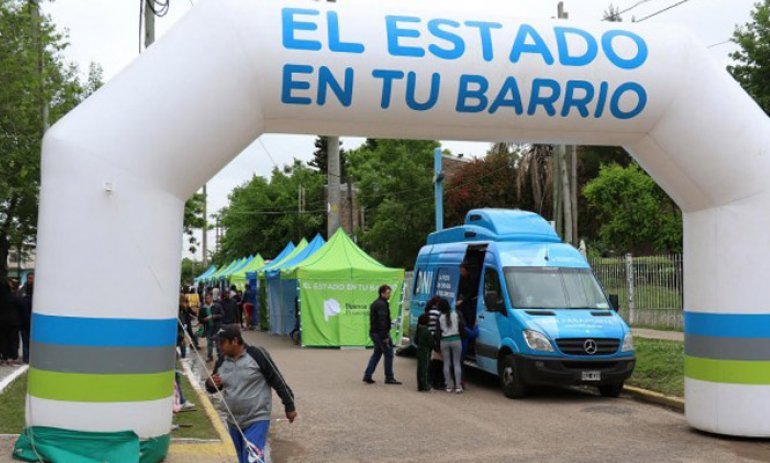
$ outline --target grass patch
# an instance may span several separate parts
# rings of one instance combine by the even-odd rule
[[[684,353],[684,347],[683,342],[646,339],[636,337],[634,341],[636,349],[636,365],[633,375],[627,380],[627,384],[655,391],[668,395],[682,397],[684,393],[684,377],[683,373]]]
[[[212,424],[199,402],[196,394],[185,375],[180,375],[182,391],[187,399],[196,403],[196,410],[178,413],[174,418],[174,424],[187,425],[172,432],[172,437],[210,439],[218,439],[219,437]],[[27,374],[25,373],[15,380],[0,396],[0,434],[20,434],[25,426],[25,416],[24,409],[27,387]]]
[[[218,439],[219,437],[211,422],[206,414],[202,405],[199,400],[197,395],[185,374],[180,374],[181,388],[186,400],[190,401],[196,404],[195,411],[178,412],[172,421],[181,427],[171,433],[172,438]]]
[[[26,373],[14,380],[11,384],[0,396],[0,433],[5,434],[20,434],[25,426],[25,413],[24,408],[27,389],[27,375]]]

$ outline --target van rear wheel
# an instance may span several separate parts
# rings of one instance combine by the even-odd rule
[[[509,354],[498,359],[498,372],[500,380],[501,389],[506,397],[513,399],[521,398],[527,395],[527,386],[522,382],[520,374],[516,366],[516,363],[513,355]]]
[[[605,385],[597,386],[602,397],[608,397],[617,398],[620,394],[623,388],[624,384],[622,381],[621,383]]]

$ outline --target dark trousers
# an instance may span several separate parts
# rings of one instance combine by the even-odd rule
[[[428,391],[430,388],[429,382],[430,377],[429,370],[431,353],[431,349],[422,350],[424,349],[418,347],[417,358],[417,375],[418,391]]]
[[[23,363],[29,363],[29,355],[30,349],[29,351],[30,335],[30,327],[29,326],[21,328],[21,332],[22,350],[23,356]]]
[[[377,334],[372,333],[370,336],[374,344],[374,350],[370,358],[364,376],[365,379],[371,379],[377,366],[381,357],[384,355],[385,359],[384,364],[386,380],[394,379],[393,368],[393,347],[389,335],[383,338]]]
[[[443,373],[443,361],[436,359],[431,359],[430,362],[430,374],[431,386],[435,389],[444,389],[445,385]]]
[[[19,337],[19,326],[6,326],[8,325],[0,327],[0,358],[7,360],[14,360],[18,359]]]

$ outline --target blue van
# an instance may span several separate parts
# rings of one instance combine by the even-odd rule
[[[469,342],[465,355],[465,363],[499,376],[502,390],[508,398],[524,397],[530,387],[541,385],[595,385],[603,396],[617,397],[635,366],[634,348],[630,328],[611,306],[606,295],[595,278],[587,261],[575,248],[562,242],[550,224],[537,214],[520,210],[476,209],[467,213],[464,225],[432,233],[419,253],[415,264],[410,317],[411,333],[416,332],[417,320],[433,295],[444,297],[477,329],[477,337]]]

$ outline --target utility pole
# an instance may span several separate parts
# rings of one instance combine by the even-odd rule
[[[444,175],[442,169],[442,156],[441,147],[435,149],[434,154],[434,184],[435,206],[435,213],[436,231],[440,231],[443,230],[443,184]]]
[[[203,217],[202,240],[202,261],[204,269],[208,267],[208,244],[207,235],[208,231],[207,208],[207,186],[205,183],[203,186]]]
[[[49,127],[49,105],[45,95],[45,85],[42,34],[42,22],[40,14],[40,8],[39,4],[40,0],[30,0],[29,3],[31,19],[32,19],[32,35],[35,43],[37,59],[37,63],[40,103],[41,131],[41,136],[44,135]]]
[[[327,179],[328,191],[327,189],[328,201],[327,236],[331,237],[340,226],[340,179],[341,175],[339,145],[339,137],[330,135],[327,139]]]
[[[144,41],[145,49],[149,48],[149,46],[153,44],[155,40],[155,13],[152,7],[148,3],[154,0],[142,0],[143,9],[144,13],[145,39]]]
[[[577,146],[573,144],[571,151],[571,176],[570,180],[571,192],[572,220],[572,243],[575,247],[579,246],[578,221],[578,210],[577,187],[578,182],[577,179]]]
[[[327,183],[328,187],[327,191],[328,199],[327,234],[327,238],[331,238],[340,226],[340,216],[341,196],[340,194],[341,172],[339,146],[339,136],[327,136]],[[331,3],[335,3],[335,0],[326,0]]]
[[[570,181],[570,174],[575,168],[575,163],[574,148],[570,157],[567,156],[567,147],[564,145],[558,145],[554,151],[554,160],[552,168],[552,175],[554,191],[554,217],[557,232],[561,234],[565,242],[574,243],[575,239],[573,232],[574,221],[573,216],[573,194]],[[568,19],[569,15],[564,9],[564,3],[560,1],[557,6],[557,15],[558,19]]]

